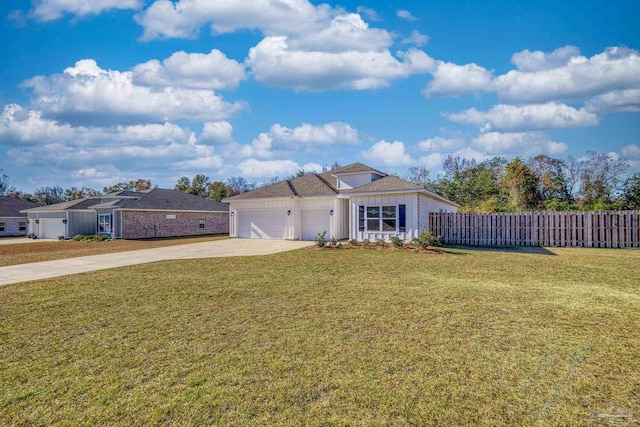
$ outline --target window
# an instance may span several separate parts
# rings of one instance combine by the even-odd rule
[[[0,232],[6,231],[5,230],[5,224],[4,222],[0,222]]]
[[[98,233],[110,234],[111,232],[111,215],[109,214],[99,214],[98,217]]]
[[[27,222],[19,222],[19,231],[26,231],[27,227]]]
[[[204,218],[200,218],[199,221],[199,229],[205,229],[205,220]]]
[[[373,231],[396,232],[398,227],[398,211],[396,206],[366,206],[368,207],[361,206],[359,210],[359,231]]]

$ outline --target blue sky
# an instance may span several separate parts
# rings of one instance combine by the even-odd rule
[[[410,166],[426,166],[435,178],[445,157],[450,154],[480,160],[498,155],[510,158],[545,154],[563,158],[584,156],[589,149],[629,159],[632,171],[640,171],[640,31],[637,27],[640,5],[637,1],[537,1],[533,2],[421,1],[347,1],[324,3],[301,0],[173,0],[4,0],[0,6],[0,167],[17,189],[28,192],[41,185],[84,186],[95,188],[143,177],[162,187],[172,187],[180,176],[202,173],[219,180],[239,175],[256,182],[291,175],[300,169],[315,170],[326,164],[361,162],[403,176]]]

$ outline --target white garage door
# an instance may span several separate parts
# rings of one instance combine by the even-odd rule
[[[325,237],[327,240],[331,239],[330,230],[330,217],[328,208],[323,210],[301,210],[301,240],[308,241],[312,241],[316,239],[317,234],[326,231]]]
[[[62,219],[40,219],[40,233],[39,238],[54,239],[65,235],[65,225]]]
[[[285,227],[286,211],[258,211],[256,212],[245,212],[239,213],[238,224],[238,237],[244,238],[263,239],[285,239]]]

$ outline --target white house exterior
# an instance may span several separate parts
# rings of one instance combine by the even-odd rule
[[[242,238],[304,240],[314,240],[318,233],[326,232],[326,238],[365,240],[390,239],[395,236],[408,240],[419,235],[422,230],[428,230],[428,212],[456,212],[458,205],[423,188],[394,176],[390,176],[360,163],[356,163],[322,174],[308,174],[292,180],[286,180],[223,200],[230,204],[230,236]]]

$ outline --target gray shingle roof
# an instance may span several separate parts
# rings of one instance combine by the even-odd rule
[[[387,175],[382,172],[361,163],[357,162],[331,171],[331,174],[337,175],[342,174],[360,173],[373,172],[383,176]]]
[[[239,194],[228,199],[233,201],[266,198],[289,197],[335,196],[338,192],[334,185],[329,181],[336,181],[335,177],[331,180],[327,180],[329,172],[324,174],[309,174],[290,180],[284,180],[252,191]]]
[[[389,175],[359,187],[342,191],[346,193],[381,192],[392,191],[421,190],[425,188],[395,176]]]
[[[20,209],[21,210],[37,207],[40,205],[28,201],[5,196],[0,196],[0,217],[24,217],[28,216],[24,213],[20,213]]]
[[[102,203],[103,196],[96,196],[95,198],[83,199],[39,207],[29,210],[33,212],[44,211],[75,210],[84,209],[93,209],[102,207],[107,208],[117,208],[137,210],[206,211],[228,211],[229,208],[227,204],[174,190],[156,188],[142,192],[120,192],[116,194],[109,194],[110,198],[117,195],[131,197],[135,196],[136,198],[122,199],[118,201],[106,201]]]

